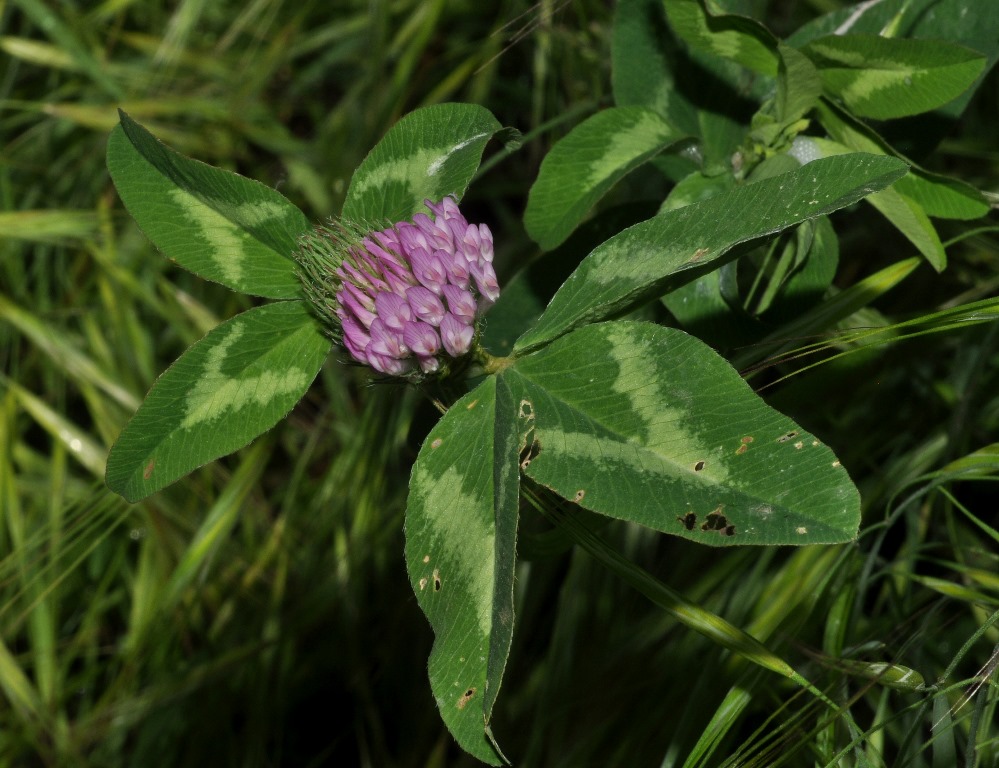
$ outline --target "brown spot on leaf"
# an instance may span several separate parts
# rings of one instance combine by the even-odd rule
[[[744,443],[739,446],[739,448],[735,451],[736,455],[740,455],[746,453],[748,449],[748,445]]]
[[[467,410],[471,410],[478,404],[479,400],[478,398],[477,398],[472,401],[466,406]]]
[[[745,436],[741,438],[741,443],[745,444],[752,443],[755,439],[751,436]]]
[[[533,404],[529,400],[523,399],[519,405],[518,416],[525,420],[534,420]]]
[[[428,554],[426,555],[425,555],[423,559],[423,563],[429,563],[430,559],[430,555]]]
[[[143,478],[146,480],[150,479],[153,472],[156,461],[155,459],[151,459],[145,467],[143,471]]]
[[[458,698],[457,705],[457,709],[464,709],[476,692],[476,688],[470,688],[465,691],[463,695]]]
[[[440,438],[434,439],[431,444],[431,450],[435,450],[441,446],[443,441]]]
[[[573,501],[577,503],[581,502],[585,496],[585,490],[581,489],[576,492]]]
[[[419,587],[421,591],[424,590],[427,585],[428,581],[426,577],[419,579]]]
[[[699,261],[704,256],[710,252],[710,249],[706,248],[698,248],[690,258],[687,263],[695,263]]]

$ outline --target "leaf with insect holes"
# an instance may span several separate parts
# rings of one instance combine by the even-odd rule
[[[491,376],[453,405],[426,438],[412,471],[406,517],[406,561],[411,583],[420,605],[434,629],[435,641],[428,665],[431,686],[443,720],[461,747],[482,761],[496,766],[503,760],[488,725],[504,671],[513,631],[513,589],[519,492],[518,429],[513,402],[506,384]]]
[[[530,461],[524,471],[534,480],[586,509],[714,546],[841,543],[856,537],[860,519],[859,493],[830,449],[787,417],[767,406],[725,360],[697,339],[677,330],[640,322],[608,322],[575,330],[536,352],[520,358],[500,375],[523,410],[530,410],[533,428]]]

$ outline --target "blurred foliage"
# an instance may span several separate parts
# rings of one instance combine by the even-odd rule
[[[20,0],[0,6],[0,676],[0,765],[466,765],[441,723],[425,677],[431,634],[408,587],[403,560],[403,510],[409,465],[437,414],[432,405],[332,361],[289,420],[251,446],[131,508],[103,488],[103,462],[111,443],[157,375],[187,346],[250,301],[178,270],[156,254],[119,204],[104,167],[104,145],[119,106],[180,151],[278,187],[316,221],[338,211],[352,170],[395,119],[417,106],[451,99],[481,103],[529,137],[523,149],[488,166],[466,199],[469,220],[488,221],[496,234],[501,282],[536,255],[520,224],[526,193],[548,146],[584,115],[609,101],[611,7],[597,0],[336,2],[163,3],[116,0],[84,5]],[[865,532],[857,546],[713,552],[621,524],[603,528],[605,539],[691,603],[745,629],[793,664],[843,709],[826,709],[782,678],[760,672],[685,628],[581,550],[573,550],[525,511],[517,586],[518,629],[494,727],[512,758],[523,765],[999,765],[993,649],[999,642],[999,517],[991,483],[999,470],[999,327],[950,321],[942,311],[997,294],[999,258],[995,232],[980,223],[947,222],[950,267],[940,276],[924,265],[890,281],[881,273],[913,250],[870,212],[860,211],[841,228],[837,286],[854,304],[781,345],[781,359],[740,349],[751,382],[771,403],[828,440],[865,494]],[[997,78],[993,73],[927,166],[993,191],[999,174]],[[780,35],[843,1],[744,3]],[[644,198],[638,176],[608,198],[607,206]],[[795,353],[822,333],[813,358]],[[878,337],[836,331],[876,326]],[[914,338],[896,323],[921,319]]]

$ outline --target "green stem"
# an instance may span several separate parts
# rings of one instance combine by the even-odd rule
[[[505,357],[496,357],[491,355],[476,344],[473,350],[474,359],[481,364],[483,371],[487,374],[498,374],[511,365],[512,365],[515,359],[513,356]]]

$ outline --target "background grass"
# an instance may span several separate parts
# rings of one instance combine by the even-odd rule
[[[595,0],[484,3],[435,0],[215,3],[112,0],[86,6],[20,0],[0,7],[0,686],[0,765],[436,766],[470,764],[443,729],[425,677],[431,633],[408,587],[402,555],[403,512],[409,466],[436,413],[419,395],[379,385],[332,360],[287,422],[236,455],[213,464],[137,506],[128,506],[101,485],[106,451],[157,375],[191,343],[250,301],[178,270],[157,254],[123,211],[104,168],[104,145],[119,106],[179,151],[277,187],[316,221],[337,212],[353,169],[394,120],[415,107],[448,99],[479,102],[530,137],[521,151],[492,166],[473,186],[465,203],[470,220],[488,221],[496,235],[501,283],[536,254],[519,223],[529,186],[549,144],[588,111],[609,103],[610,6]],[[881,270],[911,255],[909,246],[861,211],[836,221],[841,238],[840,289],[867,278],[872,288],[859,314],[823,325],[822,365],[800,373],[802,361],[768,362],[749,379],[769,400],[833,446],[865,495],[864,533],[856,546],[714,552],[625,525],[607,524],[600,533],[632,561],[700,607],[746,629],[822,688],[840,709],[828,708],[778,676],[760,671],[686,628],[585,553],[568,547],[526,509],[518,579],[518,629],[493,728],[517,765],[681,765],[999,766],[993,648],[999,647],[999,521],[992,483],[999,469],[999,329],[985,310],[967,304],[997,295],[999,248],[987,222],[951,224],[950,269],[940,277],[922,265],[892,289]],[[994,191],[999,177],[995,75],[981,89],[958,129],[927,164]],[[753,4],[779,34],[841,2]],[[895,323],[914,319],[925,334],[904,341]],[[836,332],[858,325],[885,329],[878,338]],[[765,350],[739,350],[746,372]],[[642,199],[635,183],[618,194]]]

